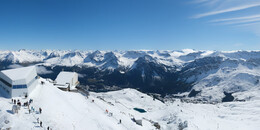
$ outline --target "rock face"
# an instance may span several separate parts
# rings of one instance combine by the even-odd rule
[[[236,100],[245,99],[249,99],[253,97],[249,96],[248,92],[258,91],[260,86],[259,82],[260,76],[260,51],[232,51],[228,52],[214,51],[197,51],[186,49],[187,50],[175,51],[60,51],[50,50],[34,51],[30,50],[8,51],[0,51],[0,69],[4,69],[14,67],[14,64],[25,66],[37,63],[41,68],[45,67],[48,73],[38,74],[42,76],[54,79],[61,70],[75,71],[79,73],[80,75],[79,79],[82,85],[89,85],[91,90],[98,91],[105,91],[123,88],[136,88],[144,92],[150,93],[167,94],[172,94],[183,93],[182,96],[186,96],[192,98],[204,100],[221,101],[226,96],[224,92],[232,94]]]

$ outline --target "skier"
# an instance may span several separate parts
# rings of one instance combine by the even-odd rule
[[[40,107],[39,109],[40,115],[42,111],[42,110]]]
[[[31,98],[29,101],[29,103],[30,105],[33,101]]]
[[[14,104],[16,104],[16,100],[14,98]]]
[[[28,102],[29,101],[25,102],[25,106],[28,106]]]
[[[49,126],[48,125],[47,130],[49,130]]]
[[[119,124],[121,124],[121,118],[119,121]]]
[[[35,111],[33,106],[31,106],[32,113],[33,112]]]
[[[42,127],[42,121],[40,121],[40,127]]]
[[[12,102],[13,104],[13,99],[11,100]]]
[[[132,120],[135,122],[136,122],[135,118],[133,116]]]
[[[19,112],[18,111],[17,105],[13,105],[12,110],[12,111],[14,114]]]
[[[20,107],[21,107],[21,103],[18,99],[18,101],[17,105]]]
[[[39,123],[39,118],[37,118],[37,123]]]

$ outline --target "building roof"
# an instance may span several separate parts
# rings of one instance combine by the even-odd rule
[[[13,69],[11,69],[0,71],[12,80],[17,80],[24,79],[34,70],[35,66],[28,66],[30,67],[25,67]]]
[[[68,84],[62,85],[56,84],[55,86],[59,88],[68,88]]]
[[[56,84],[65,85],[66,83],[70,83],[75,75],[77,73],[73,72],[67,72],[63,71],[59,73],[55,81],[56,81]]]

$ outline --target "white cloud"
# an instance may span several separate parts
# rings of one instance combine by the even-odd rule
[[[221,22],[230,21],[241,20],[245,20],[257,18],[260,18],[260,14],[256,15],[254,15],[241,17],[227,18],[223,19],[219,19],[210,21],[211,22]]]
[[[256,9],[260,9],[260,0],[194,0],[193,4],[202,5],[199,7],[204,9],[202,10],[207,10],[203,13],[199,14],[193,16],[193,18],[199,19],[204,17],[208,17],[209,21],[209,23],[213,23],[215,25],[228,25],[240,29],[254,33],[258,36],[260,35],[260,12],[256,11]],[[217,17],[213,16],[218,15],[218,19],[213,19]]]
[[[235,26],[240,27],[246,27],[253,26],[257,26],[258,31],[260,27],[260,21],[258,22],[250,23],[238,25]]]
[[[254,32],[252,33],[254,33],[258,36],[260,37],[260,22],[255,22],[257,23],[253,23],[245,25],[244,26],[249,30]]]
[[[38,74],[47,74],[54,73],[52,71],[48,70],[43,66],[37,66],[37,68],[36,69]]]
[[[227,22],[223,22],[223,24],[242,24],[247,23],[258,22],[259,21],[260,23],[260,18],[256,18],[252,19],[242,20],[231,21]]]
[[[87,75],[86,74],[82,74],[78,73],[78,77],[81,78],[83,78]]]
[[[13,65],[9,65],[7,68],[13,69],[18,68],[24,67],[23,66],[16,64],[11,64]]]
[[[193,18],[200,18],[208,16],[220,14],[230,12],[242,10],[254,7],[260,6],[260,3],[253,3],[251,4],[245,5],[235,6],[237,7],[232,7],[220,10],[214,11],[209,12],[200,14],[194,16]]]
[[[243,24],[239,24],[234,26],[240,28],[246,31],[254,33],[256,36],[260,37],[260,21],[256,22]]]
[[[192,3],[201,4],[205,6],[213,6],[220,1],[218,0],[193,0]]]

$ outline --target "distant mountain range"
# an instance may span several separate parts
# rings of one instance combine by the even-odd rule
[[[7,51],[0,51],[0,68],[3,69],[29,65],[34,64],[38,64],[38,72],[42,77],[55,79],[58,73],[63,70],[74,71],[78,72],[81,84],[89,86],[92,91],[103,91],[114,90],[122,88],[135,88],[147,93],[156,93],[164,95],[169,94],[201,100],[220,101],[228,94],[232,94],[235,100],[249,100],[256,97],[254,92],[260,90],[260,51],[197,51],[188,49],[177,51],[152,51],[148,50],[128,51],[70,51],[48,50],[37,51],[31,50]]]

